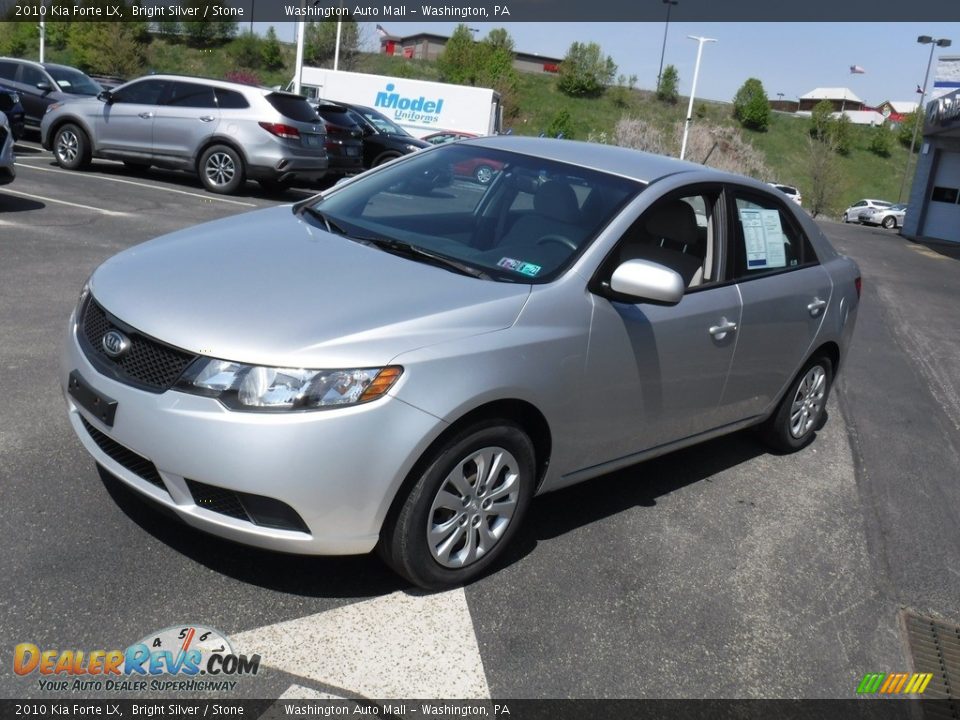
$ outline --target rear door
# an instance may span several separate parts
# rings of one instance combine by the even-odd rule
[[[172,158],[178,160],[190,159],[203,144],[216,131],[220,121],[220,111],[216,101],[213,87],[202,82],[169,81],[166,90],[156,111],[153,126],[153,154],[155,158]]]
[[[721,404],[729,422],[761,415],[777,399],[808,357],[831,299],[832,283],[828,274],[820,264],[802,228],[782,198],[732,185],[728,190],[729,235],[732,239],[727,264],[727,280],[736,282],[742,301],[742,312],[735,356]]]
[[[52,101],[46,101],[45,97],[55,89],[47,75],[39,69],[26,63],[20,63],[15,86],[21,94],[21,103],[24,107],[26,123],[32,126],[39,126],[47,106]],[[51,86],[46,89],[42,89],[37,86],[44,83]]]

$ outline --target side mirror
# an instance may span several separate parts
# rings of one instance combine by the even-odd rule
[[[635,259],[627,261],[618,266],[611,276],[610,288],[615,293],[633,298],[671,305],[679,303],[683,296],[685,288],[681,276],[676,272],[662,265],[646,260]]]
[[[37,82],[36,87],[44,93],[50,92],[52,89],[51,85],[47,81],[42,81],[38,83]]]
[[[102,90],[97,96],[98,99],[108,104],[112,103],[113,99],[111,91],[107,90]]]

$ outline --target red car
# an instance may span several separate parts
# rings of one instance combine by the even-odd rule
[[[503,163],[492,159],[473,158],[454,165],[452,169],[455,176],[469,177],[481,184],[488,184],[503,167]],[[459,140],[475,138],[480,136],[471,133],[450,131],[442,131],[425,136],[421,139],[427,142],[436,145]]]

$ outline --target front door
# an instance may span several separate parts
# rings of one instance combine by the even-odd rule
[[[148,158],[152,152],[154,120],[158,111],[160,99],[165,89],[166,81],[155,79],[145,79],[123,86],[112,93],[111,103],[104,103],[101,114],[96,123],[96,135],[99,150],[130,156]]]

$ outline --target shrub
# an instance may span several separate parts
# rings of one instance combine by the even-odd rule
[[[588,97],[600,95],[616,76],[617,66],[610,57],[604,56],[599,45],[592,42],[588,44],[573,42],[559,68],[558,89],[565,94],[576,97]]]
[[[769,105],[769,100],[760,80],[750,77],[737,92],[733,101],[733,112],[734,116],[744,128],[761,131],[765,131],[769,125],[771,111]]]
[[[679,96],[678,88],[679,84],[679,76],[676,67],[672,65],[667,65],[661,76],[659,85],[656,93],[658,100],[671,104],[677,103]]]

